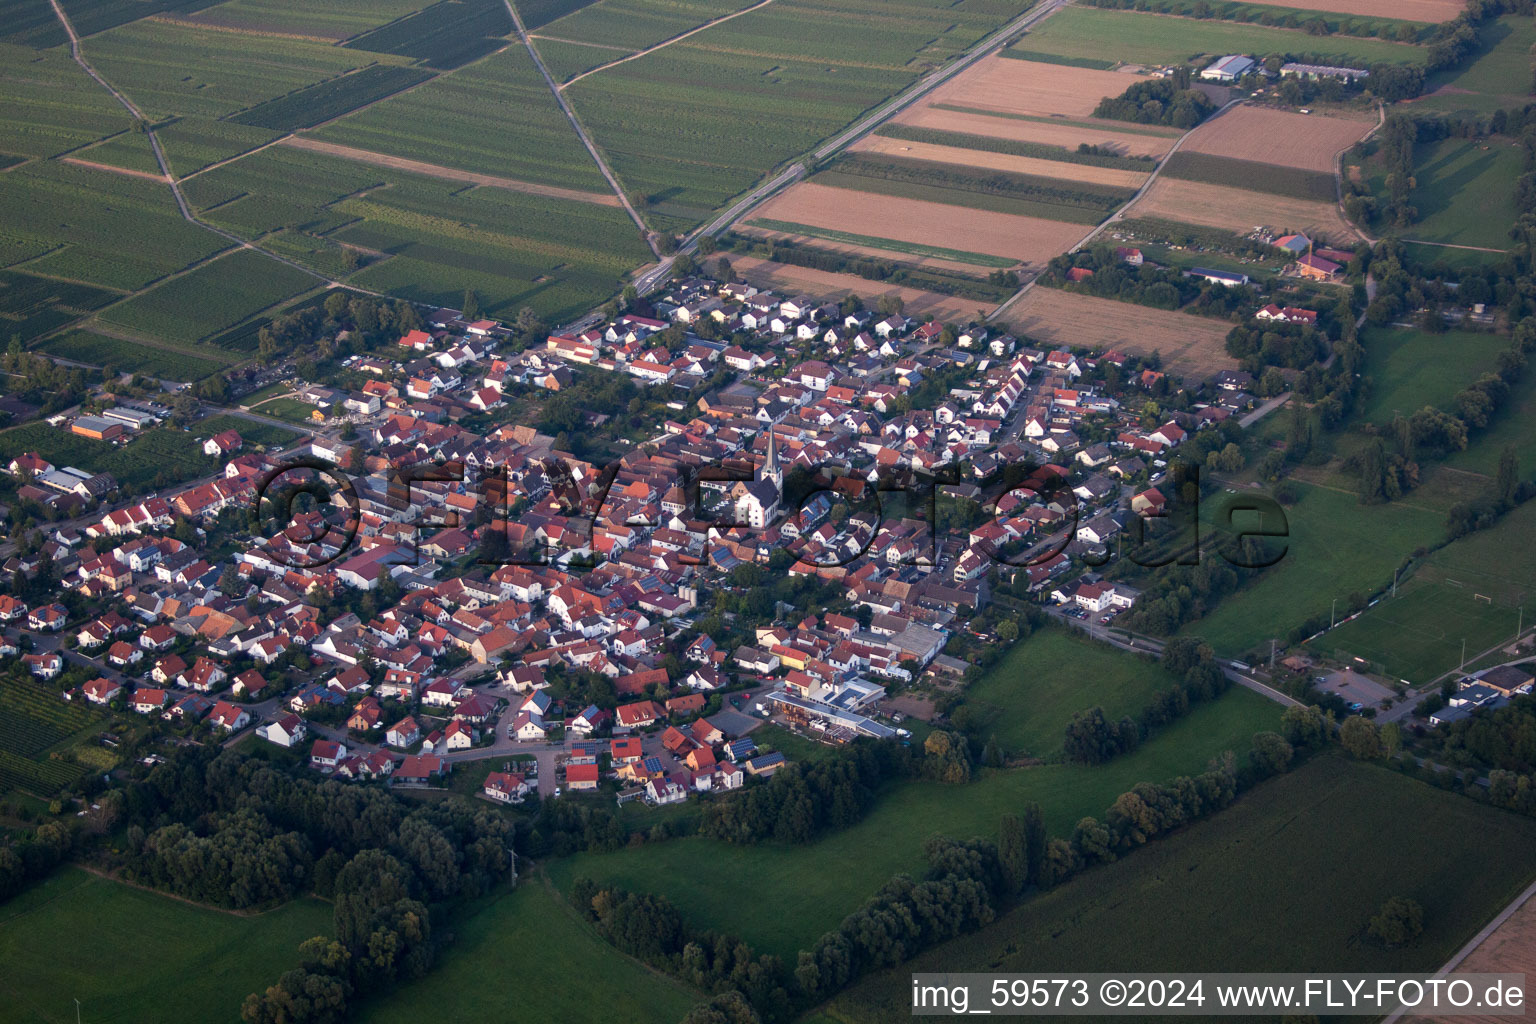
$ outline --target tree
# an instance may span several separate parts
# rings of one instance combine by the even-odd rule
[[[1019,627],[1016,621],[1010,619],[1006,619],[998,623],[996,630],[997,636],[1002,640],[1006,642],[1011,643],[1017,640],[1019,635]]]
[[[700,256],[707,257],[712,255],[718,251],[718,241],[714,236],[706,233],[700,236],[697,241],[697,250]]]
[[[1327,733],[1325,721],[1320,710],[1312,706],[1290,706],[1283,712],[1281,720],[1281,731],[1285,740],[1294,747],[1310,749],[1320,747],[1326,739]]]
[[[1002,816],[999,829],[998,853],[1005,894],[1017,894],[1029,880],[1029,859],[1028,838],[1024,821],[1019,815],[1009,813]]]
[[[1340,729],[1340,744],[1355,757],[1362,760],[1382,760],[1386,753],[1379,730],[1375,724],[1360,716],[1354,716],[1345,720]]]
[[[1513,446],[1505,446],[1501,453],[1498,468],[1494,493],[1496,501],[1500,508],[1508,510],[1515,504],[1519,484],[1518,473],[1518,459],[1516,451]]]
[[[1256,771],[1265,776],[1282,773],[1289,768],[1294,754],[1292,746],[1280,734],[1270,731],[1256,733],[1253,738],[1249,758]]]
[[[1423,932],[1423,907],[1415,901],[1401,896],[1393,896],[1384,902],[1378,913],[1369,920],[1368,933],[1389,948],[1394,948],[1409,944]]]
[[[1042,885],[1046,866],[1047,836],[1041,806],[1036,802],[1031,802],[1025,806],[1024,815],[1025,841],[1028,862],[1028,879],[1031,884]]]
[[[466,289],[463,299],[461,312],[465,319],[471,320],[478,319],[480,314],[480,306],[477,294],[473,289]]]

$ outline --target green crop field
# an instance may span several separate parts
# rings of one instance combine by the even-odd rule
[[[1168,138],[1177,138],[1184,134],[1185,130],[1156,125],[1096,118],[1071,118],[1054,115],[1035,115],[1009,112],[949,103],[932,103],[933,108],[1006,119],[1080,127],[1118,134],[1153,136]],[[906,126],[887,125],[876,134],[887,134],[887,128]]]
[[[20,166],[0,176],[0,224],[5,234],[46,244],[52,251],[27,264],[27,271],[122,290],[136,289],[230,246],[227,240],[181,219],[169,189],[163,183],[54,162]]]
[[[71,60],[66,50],[40,52],[7,43],[0,43],[0,88],[7,100],[0,108],[0,152],[33,157],[54,156],[131,127],[131,117]]]
[[[42,277],[16,271],[0,271],[0,335],[8,340],[13,336],[19,336],[24,344],[44,333],[58,328],[118,298],[118,293],[82,284]]]
[[[1007,154],[1108,168],[1149,172],[1156,166],[1154,160],[1120,156],[1079,153],[1062,146],[1009,139],[902,124],[889,124],[881,126],[875,133],[881,136],[959,148]],[[1063,167],[1060,176],[1069,179],[1074,176],[1069,169]]]
[[[0,461],[8,462],[21,453],[35,451],[57,466],[69,465],[94,473],[110,473],[124,488],[136,493],[160,489],[215,471],[219,464],[202,454],[200,441],[191,434],[171,427],[156,427],[139,433],[123,446],[83,437],[43,423],[30,423],[0,432]]]
[[[1461,111],[1489,114],[1498,109],[1515,109],[1528,102],[1533,70],[1532,47],[1536,45],[1536,18],[1509,15],[1483,24],[1479,27],[1480,46],[1477,55],[1469,62],[1430,77],[1426,85],[1426,95],[1415,101],[1414,107],[1448,112]]]
[[[302,436],[300,432],[273,424],[259,423],[242,417],[226,414],[219,414],[200,421],[192,426],[193,437],[205,439],[227,430],[236,430],[246,444],[256,444],[265,446],[286,445]]]
[[[1245,751],[1254,732],[1275,727],[1280,707],[1247,690],[1235,689],[1161,731],[1132,753],[1095,768],[1061,764],[988,772],[960,787],[912,779],[887,789],[863,821],[811,844],[738,846],[694,836],[606,854],[583,854],[553,862],[549,870],[564,892],[579,875],[617,883],[632,890],[667,894],[693,926],[734,933],[764,952],[781,955],[789,962],[896,873],[920,870],[923,844],[930,835],[995,835],[1000,814],[1019,811],[1029,800],[1041,803],[1051,835],[1066,835],[1083,815],[1101,815],[1119,794],[1141,781],[1160,781],[1203,770],[1209,758],[1226,750]],[[750,890],[774,892],[773,912],[767,914],[742,883],[750,879]]]
[[[628,55],[631,49],[626,46],[591,45],[551,38],[539,37],[535,40],[541,59],[555,81],[563,83],[579,74]]]
[[[1178,152],[1163,162],[1162,174],[1170,177],[1218,185],[1235,187],[1299,198],[1332,202],[1337,197],[1334,174],[1192,152]]]
[[[1361,339],[1367,355],[1365,371],[1374,385],[1358,415],[1364,421],[1387,424],[1397,415],[1409,415],[1427,406],[1451,409],[1455,394],[1495,368],[1496,357],[1509,347],[1509,338],[1498,334],[1453,330],[1438,334],[1403,328],[1369,328]]]
[[[163,13],[180,16],[214,4],[219,0],[66,0],[62,4],[78,34],[84,37],[140,19]],[[48,0],[14,0],[6,6],[7,21],[0,33],[0,38],[40,49],[63,46],[69,39]]]
[[[189,20],[256,33],[313,36],[325,39],[343,39],[377,27],[431,5],[432,0],[328,0],[324,5],[296,4],[291,0],[227,0],[194,14]]]
[[[538,876],[525,876],[516,890],[502,892],[471,906],[469,913],[447,925],[454,935],[429,975],[363,1007],[357,1018],[367,1024],[416,1024],[452,1004],[455,1015],[467,1020],[535,1020],[579,1024],[646,1024],[676,1021],[708,996],[620,955],[588,925]],[[549,950],[556,954],[546,957],[538,985],[502,985],[485,983],[503,969],[509,950]]]
[[[1005,973],[1057,971],[1303,971],[1418,972],[1434,971],[1523,889],[1536,872],[1536,823],[1378,768],[1327,754],[1246,794],[1231,808],[1029,900],[988,927],[940,946],[893,970],[872,976],[823,1007],[821,1019],[847,1024],[892,1020],[910,1013],[911,973],[987,969]],[[1366,923],[1386,899],[1397,894],[1415,900],[1424,908],[1424,931],[1418,941],[1390,950],[1366,937]],[[1498,871],[1467,871],[1466,865],[1491,860],[1502,865]]]
[[[100,318],[103,322],[152,338],[163,338],[173,342],[191,343],[215,333],[317,284],[313,277],[252,250],[240,249],[162,284],[109,309]]]
[[[1024,7],[1018,3],[929,0],[778,0],[774,4],[710,28],[676,45],[581,80],[566,92],[628,190],[643,198],[646,216],[670,230],[690,226],[784,160],[807,151],[873,105],[911,83],[920,73],[982,37]],[[648,111],[645,119],[633,116],[637,107]]]
[[[1464,536],[1431,554],[1393,598],[1387,598],[1316,643],[1323,649],[1345,652],[1383,665],[1387,673],[1422,685],[1459,666],[1464,642],[1468,662],[1490,647],[1513,640],[1522,618],[1519,610],[1526,598],[1536,593],[1536,552],[1528,541],[1536,527],[1536,503],[1524,503],[1491,528]]]
[[[526,29],[531,32],[551,22],[566,16],[596,1],[594,0],[515,0],[515,5]]]
[[[965,691],[966,704],[982,723],[981,734],[996,738],[1008,756],[1052,757],[1060,752],[1066,727],[1074,713],[1100,705],[1111,720],[1138,715],[1157,693],[1179,682],[1151,660],[1117,650],[1060,629],[1048,629],[1017,643],[1002,661]]]
[[[167,380],[186,381],[199,380],[228,367],[229,357],[210,349],[196,355],[181,349],[163,348],[83,330],[74,330],[51,337],[37,346],[38,350],[54,357],[113,369],[119,372],[136,373]]]
[[[309,937],[331,933],[331,907],[316,899],[299,900],[258,916],[240,916],[194,906],[68,867],[27,890],[0,910],[6,926],[0,932],[0,992],[6,996],[7,1018],[32,1024],[66,1024],[75,1020],[77,997],[82,1020],[128,1022],[158,1020],[234,1022],[246,994],[273,983],[281,973],[297,964],[297,946]]]
[[[262,38],[259,43],[262,60],[252,60],[254,40],[242,34],[160,23],[139,23],[118,28],[90,40],[87,48],[93,65],[153,120],[175,115],[225,116],[373,63],[405,64],[409,60],[336,47],[315,41],[286,38]]]
[[[289,132],[311,127],[421,83],[432,77],[432,72],[421,68],[375,65],[347,75],[309,86],[257,105],[232,118],[236,123],[282,132]]]
[[[86,769],[68,757],[68,747],[102,722],[102,716],[82,706],[64,703],[57,691],[32,682],[0,682],[0,794],[22,789],[44,798],[79,777]]]
[[[214,163],[229,159],[273,140],[278,133],[248,125],[205,117],[187,115],[157,128],[156,134],[173,174],[183,178]]]
[[[160,175],[160,169],[147,134],[133,131],[125,131],[102,142],[73,152],[70,158],[133,171]]]
[[[1076,6],[1060,10],[1024,36],[1016,46],[1038,54],[1099,60],[1110,54],[1127,63],[1155,64],[1185,62],[1195,57],[1240,53],[1256,55],[1287,54],[1296,59],[1317,58],[1316,62],[1352,66],[1368,66],[1374,63],[1417,63],[1425,61],[1425,50],[1421,47],[1346,36],[1313,36],[1303,31],[1229,22]]]
[[[935,247],[840,231],[768,218],[756,218],[747,225],[773,231],[813,237],[835,242],[859,245],[918,257],[939,259],[992,268],[1004,268],[1017,265],[1016,260],[979,253]]]
[[[608,187],[523,47],[517,47],[324,127],[313,135],[322,140],[455,168],[550,185],[608,193]]]
[[[710,21],[752,5],[758,0],[598,0],[594,3],[582,3],[574,13],[540,24],[540,34],[554,39],[618,47],[633,51],[644,49]],[[611,53],[606,59],[614,59],[623,53]],[[544,43],[540,39],[539,48],[542,56]]]
[[[503,37],[513,33],[514,25],[502,0],[442,0],[432,6],[349,41],[346,46],[354,49],[409,56],[438,69],[454,69],[488,55],[504,45]]]
[[[1443,511],[1419,505],[1409,500],[1374,506],[1360,505],[1355,492],[1297,482],[1302,498],[1286,510],[1289,538],[1285,556],[1237,593],[1226,597],[1212,613],[1186,626],[1182,632],[1203,637],[1223,656],[1237,656],[1261,646],[1267,651],[1271,638],[1283,639],[1289,630],[1316,615],[1327,615],[1335,598],[1342,603],[1354,592],[1367,593],[1390,583],[1395,568],[1418,547],[1431,544],[1444,537]],[[1169,567],[1158,572],[1185,571]]]
[[[1415,186],[1410,200],[1419,213],[1414,223],[1397,234],[1427,241],[1501,249],[1509,247],[1508,228],[1515,222],[1514,186],[1523,169],[1524,154],[1516,141],[1502,135],[1480,140],[1448,139],[1416,146],[1414,156]],[[1385,173],[1378,170],[1369,180],[1380,201],[1385,201]]]

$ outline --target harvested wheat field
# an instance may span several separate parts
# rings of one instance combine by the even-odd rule
[[[852,152],[867,152],[960,165],[966,167],[1059,178],[1078,182],[1136,189],[1146,180],[1147,173],[962,148],[870,135],[851,147]]]
[[[1264,227],[1277,231],[1297,231],[1338,244],[1349,244],[1359,236],[1344,219],[1334,203],[1300,199],[1204,183],[1159,177],[1139,200],[1126,209],[1127,217],[1153,217],[1230,230],[1244,235],[1256,227]]]
[[[1390,18],[1431,23],[1437,23],[1453,19],[1463,11],[1463,0],[1375,0],[1250,0],[1255,4],[1326,12],[1353,16]]]
[[[760,217],[891,240],[1011,258],[1027,264],[1040,264],[1075,245],[1090,230],[1085,225],[977,210],[951,204],[908,199],[802,182],[770,201],[757,212]]]
[[[751,256],[732,256],[731,263],[734,273],[756,287],[773,289],[783,294],[810,294],[829,300],[839,299],[848,294],[858,294],[871,309],[880,298],[888,295],[902,298],[906,315],[917,317],[931,316],[939,320],[961,322],[985,317],[987,304],[975,300],[886,284],[852,275],[829,272],[781,264]]]
[[[1050,345],[1090,346],[1097,351],[1112,348],[1141,356],[1160,351],[1164,371],[1191,381],[1200,381],[1217,372],[1235,367],[1238,363],[1225,351],[1225,339],[1232,325],[1225,321],[1069,292],[1037,285],[1005,313],[1004,319],[1016,333]]]
[[[1347,118],[1302,114],[1268,108],[1240,105],[1199,127],[1191,134],[1181,150],[1329,173],[1334,171],[1339,153],[1365,135],[1375,123],[1375,118]]]
[[[769,239],[782,239],[806,246],[846,255],[901,264],[902,266],[958,272],[971,275],[983,274],[999,268],[986,264],[947,259],[939,256],[878,247],[837,239],[829,239],[820,235],[802,233],[754,224],[750,221],[736,224],[733,230],[748,236]]]
[[[1525,989],[1525,1005],[1529,1006],[1532,995],[1532,981],[1536,976],[1536,899],[1529,899],[1480,943],[1454,970],[1455,974],[1473,973],[1524,974],[1527,978]],[[1482,1015],[1430,1016],[1413,1015],[1403,1017],[1403,1024],[1497,1024],[1511,1020],[1509,1016]]]
[[[933,92],[925,104],[942,103],[980,108],[1015,114],[1089,116],[1102,97],[1118,95],[1139,79],[1131,74],[993,56],[983,59]]]
[[[1126,156],[1150,156],[1162,158],[1176,141],[1174,137],[1137,133],[1133,131],[1073,123],[1053,123],[940,109],[920,104],[895,119],[897,123],[1012,140],[1038,143],[1075,149],[1081,144],[1097,145],[1114,154]]]

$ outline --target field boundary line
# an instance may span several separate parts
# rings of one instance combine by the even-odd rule
[[[60,162],[105,172],[119,174],[162,183],[169,184],[171,180],[163,174],[138,170],[72,157],[62,157]]]
[[[628,47],[612,44],[605,44],[548,35],[535,31],[529,34],[531,38],[560,43],[583,46],[599,49],[606,49],[628,54],[632,52]]]
[[[637,59],[690,37],[707,29],[740,16],[760,9],[774,2],[774,0],[761,0],[753,5],[709,21],[631,54],[583,72],[559,85],[557,89],[562,90],[589,76],[612,67]]]

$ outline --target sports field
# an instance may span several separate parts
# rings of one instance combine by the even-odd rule
[[[583,854],[553,862],[549,870],[563,892],[577,876],[616,882],[629,889],[667,894],[693,926],[735,933],[763,952],[778,954],[789,960],[858,906],[895,873],[920,870],[922,845],[930,835],[995,835],[999,817],[1035,800],[1042,805],[1050,834],[1066,835],[1083,815],[1100,815],[1118,795],[1140,781],[1162,780],[1203,770],[1209,758],[1225,750],[1245,751],[1253,733],[1277,725],[1280,707],[1249,691],[1236,688],[1161,731],[1133,753],[1095,767],[1060,764],[989,772],[960,787],[925,781],[905,781],[887,790],[863,821],[808,845],[787,847],[774,845],[737,846],[693,836],[606,854]],[[774,892],[771,914],[750,892]],[[1055,671],[1071,673],[1071,664],[1061,664]]]
[[[524,874],[520,886],[472,904],[468,912],[441,926],[454,936],[427,977],[397,989],[384,998],[364,1004],[357,1018],[367,1024],[416,1024],[439,1014],[448,1005],[464,1020],[535,1020],[579,1024],[646,1024],[677,1021],[708,996],[617,953],[538,875]],[[528,966],[538,963],[538,984],[488,983],[508,971],[509,957]]]
[[[299,900],[258,916],[241,916],[199,907],[66,867],[0,908],[0,995],[4,995],[6,1019],[29,1024],[73,1024],[78,1000],[81,1021],[128,1024],[151,1020],[217,1022],[236,1022],[244,995],[272,983],[283,971],[297,965],[297,946],[307,938],[331,932],[332,908],[318,900]]]
[[[1311,971],[1326,963],[1328,970],[1372,972],[1432,972],[1527,885],[1536,872],[1536,823],[1403,777],[1386,769],[1327,754],[1244,795],[1233,807],[1030,900],[987,928],[944,944],[895,969],[867,978],[822,1008],[822,1019],[847,1024],[894,1020],[911,1012],[911,973],[987,969],[1007,974],[1041,971]],[[1417,941],[1395,950],[1367,940],[1364,929],[1385,899],[1398,894],[1424,907],[1424,933]],[[1500,871],[1466,871],[1466,864],[1490,861],[1502,864]]]
[[[1495,368],[1497,356],[1509,347],[1509,337],[1497,334],[1450,330],[1439,334],[1404,328],[1369,328],[1361,339],[1367,355],[1365,371],[1374,384],[1359,412],[1360,419],[1381,424],[1389,423],[1396,415],[1408,416],[1427,406],[1452,409],[1455,394]]]
[[[1296,482],[1301,499],[1285,510],[1290,535],[1286,555],[1238,592],[1223,599],[1214,612],[1186,626],[1181,632],[1206,638],[1221,655],[1235,657],[1262,646],[1266,652],[1271,638],[1284,639],[1288,631],[1316,615],[1328,616],[1335,597],[1342,603],[1354,592],[1368,593],[1391,582],[1393,571],[1415,549],[1443,538],[1443,513],[1405,501],[1373,506],[1361,505],[1353,491]],[[1206,503],[1214,515],[1214,503]]]
[[[982,723],[981,734],[996,738],[1008,757],[1050,758],[1060,752],[1065,730],[1074,713],[1099,705],[1112,722],[1123,716],[1137,717],[1155,695],[1179,682],[1152,660],[1125,653],[1059,629],[1047,629],[1015,644],[1004,659],[965,691],[966,704]]]
[[[1433,553],[1394,598],[1386,598],[1356,619],[1316,642],[1321,649],[1343,651],[1383,665],[1387,673],[1422,686],[1461,664],[1463,640],[1468,662],[1502,641],[1512,642],[1522,618],[1519,608],[1527,597],[1536,596],[1536,554],[1529,541],[1536,532],[1536,503],[1527,503],[1509,512],[1495,527],[1468,535]]]

